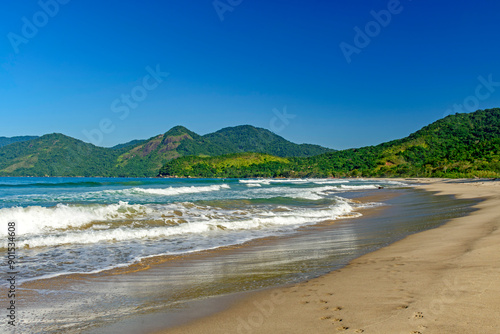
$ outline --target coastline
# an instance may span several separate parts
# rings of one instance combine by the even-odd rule
[[[312,331],[319,333],[329,333],[333,331],[352,333],[495,333],[500,323],[500,289],[497,284],[500,271],[500,262],[495,260],[500,252],[500,233],[497,228],[500,223],[500,182],[487,180],[412,179],[403,180],[418,183],[417,187],[437,194],[450,195],[466,199],[485,199],[474,207],[478,210],[464,217],[453,219],[440,227],[413,234],[388,246],[362,256],[352,261],[345,267],[314,279],[287,287],[270,289],[249,295],[226,310],[179,327],[163,330],[156,333],[297,333]]]

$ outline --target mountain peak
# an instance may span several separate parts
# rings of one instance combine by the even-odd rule
[[[255,132],[258,131],[262,132],[273,133],[272,132],[264,128],[254,127],[256,126],[245,124],[247,125],[241,125],[223,128],[213,133],[237,132],[240,131],[251,131]]]
[[[173,127],[164,134],[164,136],[178,136],[182,135],[187,134],[192,137],[194,136],[198,136],[197,134],[191,131],[185,127],[180,125],[178,125]]]

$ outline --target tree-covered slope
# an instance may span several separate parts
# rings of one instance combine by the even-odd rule
[[[116,150],[122,150],[131,148],[139,145],[146,141],[144,140],[133,140],[126,143],[116,145],[112,147],[111,148],[111,149]]]
[[[499,160],[500,156],[500,108],[485,110],[479,110],[473,113],[450,115],[427,126],[405,138],[385,143],[372,147],[367,147],[319,156],[308,159],[308,163],[323,165],[330,163],[333,168],[325,169],[335,175],[342,174],[355,175],[360,174],[368,176],[424,176],[447,177],[467,177],[474,176],[483,177],[498,176],[500,172]]]
[[[112,150],[92,145],[61,134],[50,134],[28,141],[14,143],[0,148],[0,175],[13,176],[108,176],[113,175],[112,170],[112,166],[113,162],[116,158],[116,154]]]
[[[267,130],[246,126],[224,129],[214,134],[201,136],[182,126],[176,126],[165,133],[146,140],[136,140],[109,148],[98,147],[60,134],[47,135],[27,141],[14,143],[0,148],[0,176],[126,176],[131,177],[156,176],[159,170],[166,162],[179,157],[192,155],[197,156],[216,156],[229,153],[252,151],[282,155],[286,154],[304,156],[328,150],[314,145],[299,145],[289,142]]]
[[[38,136],[18,136],[14,137],[0,137],[0,147],[2,147],[13,143],[27,141],[38,138]]]
[[[168,161],[181,156],[188,155],[218,155],[223,153],[219,148],[213,145],[201,136],[181,126],[176,126],[164,134],[153,137],[148,140],[144,141],[133,147],[124,151],[122,150],[117,158],[115,165],[115,172],[121,176],[155,176],[160,168]]]
[[[224,149],[224,153],[234,153],[251,152],[264,153],[282,157],[299,157],[312,156],[328,152],[333,150],[318,145],[302,144],[295,144],[279,136],[268,130],[248,125],[241,125],[243,126],[228,127],[204,136],[204,138],[208,139],[212,144],[217,145]]]
[[[167,161],[184,156],[212,157],[227,154],[246,152],[255,152],[280,156],[310,156],[331,150],[315,145],[295,144],[284,139],[267,130],[246,125],[226,128],[213,133],[201,136],[182,126],[176,126],[164,134],[149,139],[121,153],[117,159],[116,168],[116,174],[124,176],[134,175],[139,176],[156,176],[159,170]]]
[[[285,166],[289,164],[289,159],[261,153],[245,153],[236,153],[213,157],[206,157],[188,156],[168,161],[160,171],[161,176],[183,176],[206,177],[236,177],[240,178],[249,177],[270,177],[274,176],[274,171],[279,170],[279,166]]]
[[[445,177],[500,177],[500,108],[486,110],[479,110],[473,113],[450,115],[427,126],[405,138],[373,146],[332,152],[307,158],[290,158],[285,162],[259,162],[247,168],[251,171],[246,176],[289,177],[398,176]],[[178,159],[167,164],[161,169],[160,174],[167,176],[203,176],[240,177],[237,171],[233,176],[222,170],[218,172],[213,170],[205,173],[200,169],[190,169],[188,166],[212,162],[191,157]]]
[[[496,108],[467,114],[450,115],[427,126],[405,138],[373,146],[326,153],[308,157],[293,157],[312,153],[326,149],[313,146],[293,144],[266,130],[247,126],[227,128],[211,134],[201,136],[181,126],[174,127],[166,133],[143,141],[135,141],[112,148],[98,147],[61,134],[51,134],[25,141],[19,141],[0,147],[0,176],[156,176],[160,168],[163,175],[210,177],[242,177],[259,176],[282,177],[379,176],[500,177],[500,109]],[[284,160],[276,155],[290,155]],[[237,153],[251,151],[256,154]],[[232,155],[217,157],[228,153]]]

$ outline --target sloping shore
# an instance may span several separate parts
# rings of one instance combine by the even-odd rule
[[[412,183],[420,183],[419,188],[443,194],[451,194],[459,198],[485,198],[476,206],[478,210],[465,217],[454,219],[441,227],[412,235],[398,242],[352,261],[347,267],[309,281],[289,287],[272,289],[251,295],[227,310],[178,328],[161,331],[165,333],[329,333],[333,332],[360,333],[497,333],[500,326],[500,231],[500,182],[477,180],[447,180],[411,179]]]

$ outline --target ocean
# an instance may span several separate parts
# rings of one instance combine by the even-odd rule
[[[341,196],[344,192],[383,187],[400,187],[402,182],[330,179],[163,179],[141,178],[0,178],[0,234],[2,251],[7,247],[7,224],[14,221],[16,225],[16,241],[21,282],[73,273],[93,273],[130,265],[143,259],[162,255],[176,255],[241,244],[255,239],[296,233],[298,228],[331,219],[343,219],[361,216],[357,210],[363,207],[380,205],[376,203],[357,203]]]

